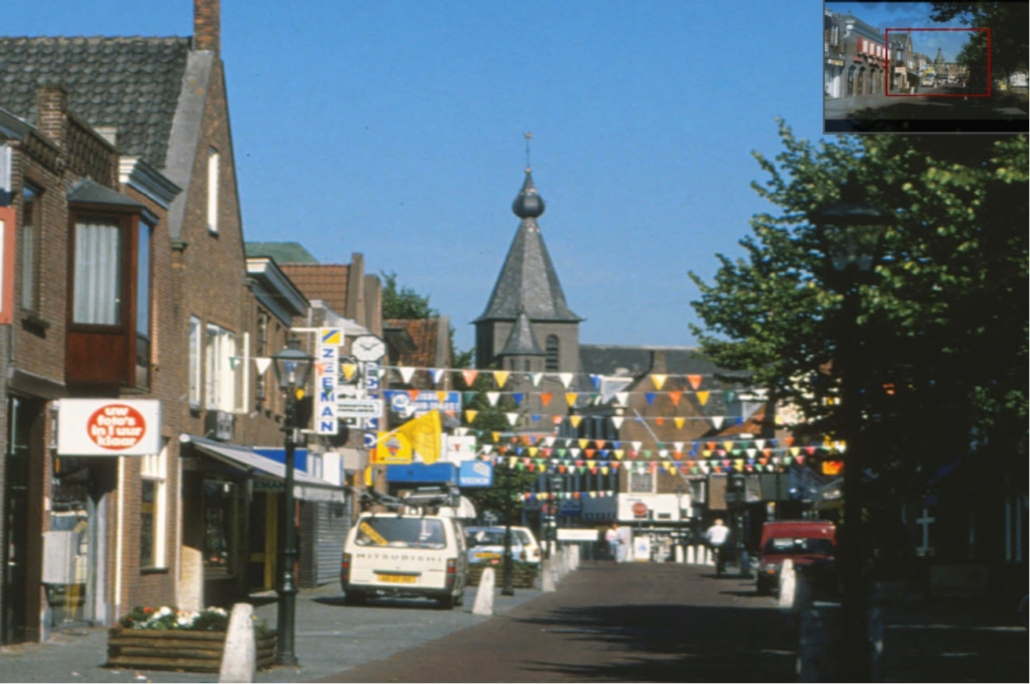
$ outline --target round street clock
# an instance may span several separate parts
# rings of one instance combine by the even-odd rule
[[[377,361],[386,354],[386,345],[384,341],[375,335],[363,335],[355,338],[351,346],[351,354],[360,361],[367,362]]]

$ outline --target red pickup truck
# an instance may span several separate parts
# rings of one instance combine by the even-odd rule
[[[819,571],[820,576],[832,576],[836,538],[836,528],[832,522],[820,520],[784,520],[764,523],[760,545],[760,560],[756,587],[759,594],[771,593],[778,589],[780,569],[784,560],[790,558],[796,567]]]

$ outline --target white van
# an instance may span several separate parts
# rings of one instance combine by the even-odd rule
[[[378,596],[431,598],[447,609],[462,604],[468,573],[467,554],[463,530],[458,519],[440,515],[415,515],[389,512],[385,513],[363,513],[349,532],[345,543],[341,567],[341,584],[347,605],[361,605],[369,598]]]

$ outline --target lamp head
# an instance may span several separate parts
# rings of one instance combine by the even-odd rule
[[[313,366],[314,358],[300,349],[300,340],[296,337],[292,337],[288,340],[286,348],[272,356],[279,385],[281,389],[292,395],[298,390],[305,390],[308,379]]]

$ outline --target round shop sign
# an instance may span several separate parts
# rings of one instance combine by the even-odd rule
[[[646,515],[648,511],[648,508],[646,504],[642,502],[635,502],[632,507],[632,511],[635,516],[642,517]]]
[[[93,412],[87,422],[87,433],[92,442],[105,449],[120,451],[134,447],[142,441],[147,432],[147,425],[146,420],[140,411],[130,405],[114,403],[106,405]]]

